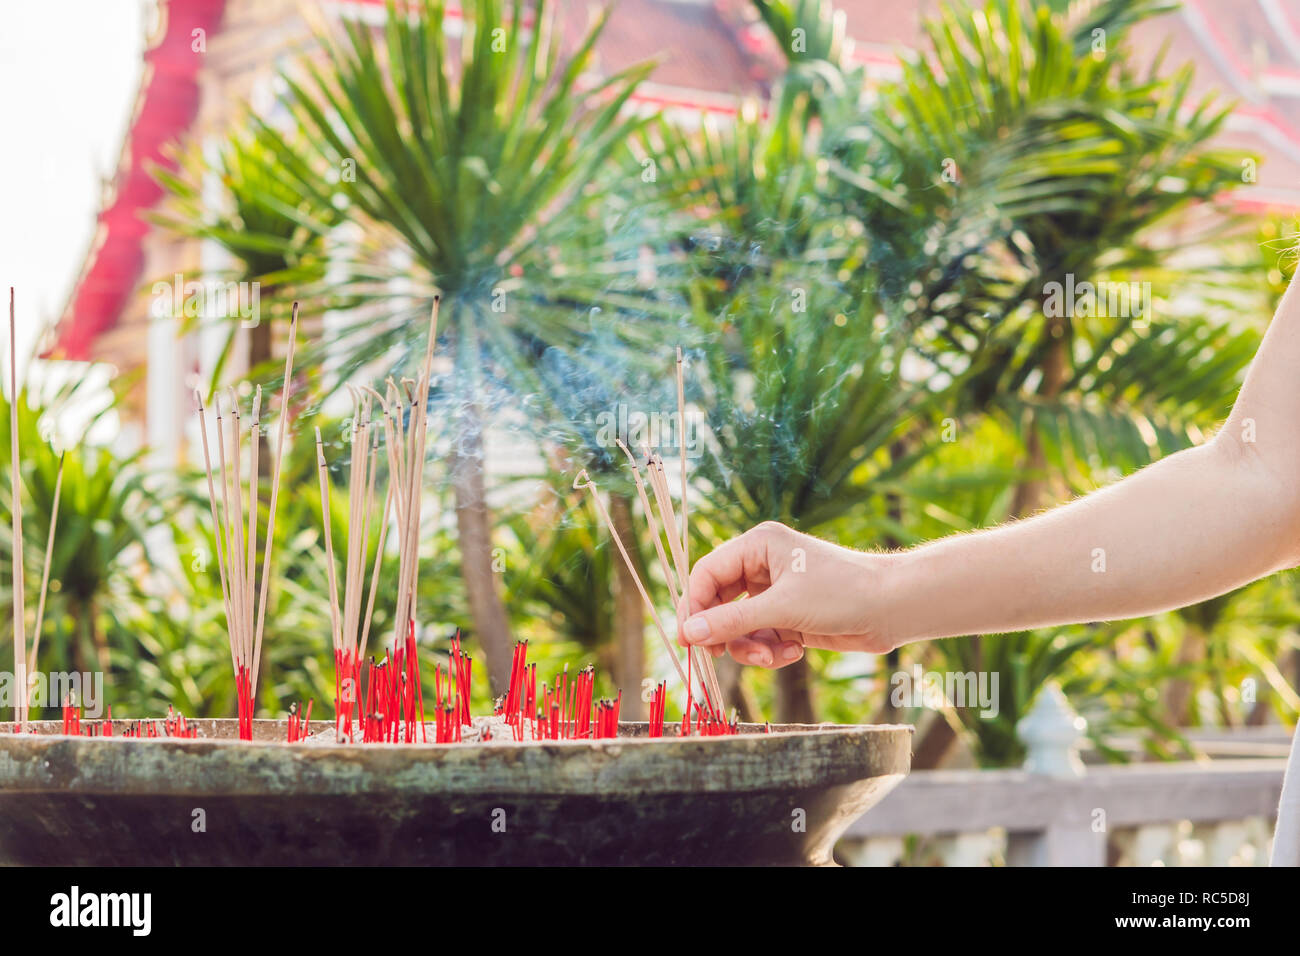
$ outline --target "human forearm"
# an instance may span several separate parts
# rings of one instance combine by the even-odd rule
[[[1228,421],[1213,441],[1161,461],[1105,489],[1033,518],[987,531],[950,537],[897,554],[866,554],[815,539],[779,525],[761,525],[732,540],[698,561],[691,578],[691,612],[684,634],[693,643],[729,648],[741,660],[770,667],[797,660],[806,646],[879,652],[913,640],[1145,615],[1203,600],[1300,561],[1300,393],[1294,371],[1300,367],[1300,290],[1289,288],[1261,345]]]
[[[987,531],[941,539],[891,557],[882,584],[881,628],[894,643],[963,634],[1001,632],[1040,626],[1140,616],[1204,600],[1293,563],[1295,537],[1291,533],[1291,493],[1235,434],[1165,459],[1109,487],[1033,518]]]

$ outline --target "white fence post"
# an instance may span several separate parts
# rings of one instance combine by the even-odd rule
[[[1087,724],[1073,709],[1057,683],[1049,683],[1042,688],[1031,710],[1017,725],[1017,733],[1028,749],[1024,769],[1031,773],[1062,779],[1080,778],[1086,773],[1077,748]],[[1102,812],[1100,819],[1095,813],[1079,814],[1079,818],[1052,823],[1043,830],[1009,832],[1007,842],[1007,863],[1014,866],[1104,866],[1106,861],[1106,838],[1104,808],[1099,808]]]

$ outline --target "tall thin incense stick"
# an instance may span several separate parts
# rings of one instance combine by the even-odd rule
[[[246,664],[244,637],[244,624],[246,617],[247,594],[244,559],[245,553],[244,512],[240,447],[242,440],[242,417],[239,409],[237,392],[232,386],[230,390],[231,410],[231,429],[229,455],[231,473],[226,477],[234,503],[232,512],[228,517],[233,529],[233,546],[228,539],[227,551],[232,571],[237,614],[233,627],[237,642],[241,664]]]
[[[257,385],[253,405],[250,444],[249,505],[245,578],[246,597],[245,640],[245,653],[252,655],[252,634],[254,626],[254,610],[253,589],[255,585],[255,569],[257,544],[258,490],[258,464],[261,428],[260,423],[261,399],[261,387]]]
[[[24,545],[20,481],[20,447],[17,410],[20,397],[16,369],[15,291],[11,286],[9,317],[10,345],[10,364],[11,484],[12,546],[13,555],[12,576],[12,591],[15,672],[18,692],[14,704],[16,728],[21,731],[27,719],[28,709],[27,685],[23,555]]]
[[[430,312],[428,337],[421,372],[410,400],[406,441],[405,480],[397,489],[399,497],[405,499],[399,548],[399,572],[397,610],[394,622],[394,639],[397,644],[402,642],[414,618],[415,591],[418,585],[418,538],[422,501],[421,488],[427,437],[427,412],[441,296],[435,295]]]
[[[682,350],[679,345],[676,350],[676,374],[678,417],[678,437],[680,468],[681,492],[682,546],[686,575],[689,579],[690,564],[688,486],[685,436],[686,418],[684,391],[683,360]]]
[[[255,639],[252,683],[256,688],[260,665],[261,650],[270,575],[280,479],[284,453],[284,442],[291,425],[291,413],[289,401],[289,391],[295,355],[299,302],[293,301],[292,313],[281,396],[280,422],[278,431],[270,497],[266,543],[264,553],[260,596]]]
[[[38,651],[42,633],[44,613],[46,604],[53,550],[58,519],[64,470],[65,455],[61,453],[53,499],[51,516],[44,561],[33,640],[28,660],[28,672],[36,672]]]

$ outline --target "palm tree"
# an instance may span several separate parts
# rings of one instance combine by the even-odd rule
[[[152,219],[175,235],[217,243],[239,264],[230,273],[231,281],[260,283],[265,300],[263,314],[250,330],[246,360],[251,374],[272,359],[274,318],[289,318],[286,290],[322,277],[325,265],[322,253],[325,237],[338,218],[337,209],[312,210],[281,180],[272,143],[265,130],[237,128],[219,147],[212,161],[197,151],[182,156],[176,172],[158,166],[152,171],[169,195],[169,203]],[[212,388],[218,387],[240,325],[222,318],[227,336],[213,371]],[[206,187],[210,176],[221,186],[214,203]]]
[[[1023,515],[1043,503],[1043,442],[1034,405],[1080,399],[1089,368],[1103,367],[1145,339],[1157,338],[1152,315],[1094,316],[1046,314],[1045,291],[1071,276],[1096,282],[1158,280],[1154,266],[1174,251],[1152,228],[1240,184],[1238,161],[1209,148],[1228,111],[1205,100],[1185,115],[1191,68],[1163,77],[1158,62],[1144,75],[1131,66],[1123,42],[1130,23],[1169,8],[1156,0],[1110,0],[1072,18],[1055,13],[1050,3],[1027,8],[1015,0],[994,0],[976,11],[954,3],[926,25],[932,50],[903,66],[903,78],[883,88],[878,103],[849,132],[827,134],[846,201],[874,239],[869,269],[881,282],[882,306],[913,332],[919,354],[946,369],[980,369],[966,398],[969,412],[984,413],[995,403],[1020,403],[1016,418],[1025,428],[1027,478],[1018,488],[1010,512]],[[1105,55],[1092,54],[1093,29],[1106,31]],[[1089,356],[1071,370],[1081,350]]]
[[[284,102],[298,125],[293,137],[262,127],[274,146],[281,177],[318,216],[342,205],[344,217],[364,234],[338,262],[348,275],[321,293],[321,301],[345,302],[354,309],[328,346],[343,377],[374,362],[400,368],[422,330],[429,297],[442,294],[441,349],[452,357],[454,369],[439,381],[438,400],[444,404],[466,594],[495,687],[504,687],[510,664],[510,632],[492,565],[492,528],[484,467],[484,429],[502,405],[520,408],[514,389],[527,388],[529,361],[544,344],[577,340],[585,327],[583,312],[552,308],[573,284],[555,268],[557,246],[592,225],[592,215],[609,193],[596,186],[608,160],[639,124],[622,109],[649,67],[635,67],[601,81],[587,82],[603,15],[569,57],[562,61],[551,4],[475,0],[464,5],[464,34],[455,56],[444,28],[444,3],[425,0],[396,9],[390,2],[383,35],[350,21],[342,38],[322,37],[323,60],[303,62],[301,75],[287,77]]]

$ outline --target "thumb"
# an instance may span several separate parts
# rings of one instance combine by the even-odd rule
[[[690,616],[683,624],[683,635],[689,644],[700,646],[724,644],[757,630],[768,628],[778,629],[786,626],[783,601],[774,595],[774,588],[770,588],[761,594],[718,605]]]

